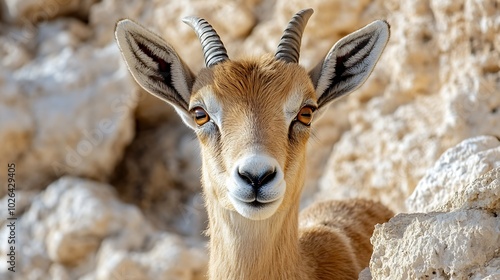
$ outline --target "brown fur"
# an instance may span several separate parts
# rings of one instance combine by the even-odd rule
[[[358,279],[359,272],[368,265],[372,252],[372,247],[370,240],[375,224],[383,223],[387,221],[393,216],[392,212],[380,203],[361,199],[355,199],[346,201],[327,201],[314,204],[300,213],[300,235],[299,240],[302,250],[311,257],[317,265],[315,279]]]
[[[283,107],[293,94],[298,96],[298,104],[291,103],[291,111],[300,109],[304,101],[315,106],[316,96],[312,83],[305,70],[296,64],[280,62],[270,56],[255,60],[229,61],[201,71],[194,86],[190,104],[195,104],[213,98],[219,102],[223,112],[218,134],[197,131],[201,143],[203,164],[202,179],[209,220],[210,250],[209,279],[356,279],[361,269],[367,266],[372,250],[369,239],[375,224],[386,222],[393,214],[379,203],[363,200],[319,202],[301,213],[301,227],[299,231],[299,202],[305,175],[306,146],[310,131],[306,126],[296,125],[291,128],[284,118]],[[225,183],[229,172],[237,159],[250,151],[264,152],[275,158],[283,168],[287,185],[284,199],[277,211],[269,219],[254,221],[243,217],[237,213],[228,199]]]

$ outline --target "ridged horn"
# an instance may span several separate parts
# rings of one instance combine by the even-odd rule
[[[211,25],[204,19],[190,16],[182,19],[182,21],[192,27],[197,35],[200,41],[203,50],[206,67],[210,68],[212,66],[229,59],[227,52],[220,38],[217,33]]]
[[[300,50],[302,34],[308,21],[310,17],[313,13],[313,9],[305,9],[296,13],[292,18],[284,31],[277,49],[275,56],[276,59],[291,63],[298,63],[300,54]]]

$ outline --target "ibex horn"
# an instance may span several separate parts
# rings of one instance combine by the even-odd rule
[[[204,19],[196,17],[187,17],[183,18],[183,22],[187,24],[193,28],[199,39],[203,50],[206,67],[210,68],[212,66],[229,59],[225,48],[220,38],[217,33],[211,25]]]
[[[292,18],[284,31],[277,49],[275,56],[276,59],[292,63],[298,63],[300,54],[301,38],[306,25],[310,17],[314,13],[313,9],[305,9],[296,13]]]

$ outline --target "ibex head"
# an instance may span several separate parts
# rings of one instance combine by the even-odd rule
[[[217,32],[203,19],[190,17],[183,20],[193,28],[202,43],[206,66],[196,77],[183,62],[175,50],[158,36],[129,20],[119,21],[116,28],[116,39],[130,71],[135,79],[145,90],[172,105],[186,124],[194,130],[201,142],[203,162],[203,184],[209,207],[222,207],[230,211],[236,211],[244,217],[254,220],[267,219],[278,211],[287,209],[298,201],[303,183],[305,151],[313,117],[324,110],[330,102],[348,94],[364,83],[376,64],[389,38],[389,25],[384,21],[377,21],[345,37],[335,44],[318,66],[308,73],[298,63],[301,38],[304,27],[312,13],[312,8],[299,12],[292,18],[281,39],[275,56],[265,56],[259,59],[230,60]]]

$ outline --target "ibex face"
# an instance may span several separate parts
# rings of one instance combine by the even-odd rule
[[[272,215],[283,202],[298,196],[301,191],[286,189],[303,185],[297,183],[297,167],[304,157],[313,113],[317,107],[315,92],[311,80],[304,69],[296,64],[275,60],[272,56],[260,60],[238,61],[226,61],[200,73],[193,89],[189,109],[193,114],[198,126],[195,130],[201,143],[205,169],[203,175],[207,177],[204,181],[219,182],[213,186],[205,186],[218,200],[223,207],[233,210],[250,219],[265,219]]]
[[[129,20],[122,20],[117,24],[116,37],[124,58],[130,71],[138,83],[149,92],[172,105],[187,125],[194,129],[201,143],[203,159],[203,175],[204,191],[210,205],[216,204],[252,220],[260,220],[269,218],[280,209],[286,209],[292,203],[297,203],[303,185],[305,150],[313,115],[323,111],[330,102],[349,93],[361,85],[370,74],[389,38],[389,25],[383,21],[377,21],[354,33],[347,36],[334,45],[323,61],[309,73],[298,65],[300,43],[303,29],[313,10],[309,9],[298,12],[291,20],[283,35],[275,56],[266,56],[260,59],[230,61],[218,35],[205,20],[191,17],[184,20],[194,29],[201,41],[207,67],[195,77],[179,57],[173,48],[157,36]]]

